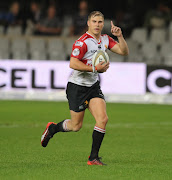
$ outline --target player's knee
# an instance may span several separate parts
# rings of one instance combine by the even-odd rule
[[[106,116],[103,118],[103,122],[105,126],[106,125],[108,121],[108,116]]]
[[[108,121],[108,116],[106,115],[102,117],[101,117],[99,121],[97,122],[101,124],[101,126],[106,126],[106,125]]]
[[[79,131],[82,127],[82,124],[76,124],[78,125],[74,125],[72,129],[73,129],[74,133],[75,132]]]

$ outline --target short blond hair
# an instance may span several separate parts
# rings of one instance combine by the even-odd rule
[[[101,16],[104,20],[104,15],[99,11],[93,11],[89,14],[88,19],[89,20],[92,18],[90,17]]]

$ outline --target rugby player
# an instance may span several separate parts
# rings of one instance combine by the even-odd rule
[[[105,165],[101,160],[99,156],[99,150],[105,134],[106,130],[106,125],[108,121],[108,118],[106,110],[106,105],[102,91],[101,91],[98,79],[98,73],[106,72],[109,67],[109,62],[105,64],[102,62],[95,67],[92,66],[92,59],[93,55],[97,50],[101,50],[105,51],[108,49],[117,54],[127,56],[129,52],[127,44],[123,36],[120,28],[114,25],[111,20],[111,33],[118,38],[118,42],[111,37],[105,34],[101,34],[104,24],[104,15],[98,11],[94,11],[89,14],[87,23],[88,25],[88,31],[79,38],[73,45],[70,61],[70,68],[74,69],[74,70],[68,81],[66,92],[70,110],[71,117],[70,119],[66,119],[58,123],[50,122],[48,123],[44,132],[41,138],[41,143],[43,147],[46,147],[49,141],[53,136],[55,134],[59,132],[67,132],[72,131],[76,132],[80,130],[82,126],[85,112],[86,108],[90,111],[94,118],[96,122],[94,128],[92,136],[92,146],[90,155],[87,162],[88,165]]]

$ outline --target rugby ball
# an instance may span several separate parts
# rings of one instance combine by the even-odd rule
[[[92,59],[92,65],[95,66],[101,62],[105,62],[102,64],[109,62],[109,56],[108,55],[105,51],[99,50],[95,52]]]

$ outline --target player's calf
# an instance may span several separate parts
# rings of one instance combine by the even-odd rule
[[[78,123],[80,124],[72,124],[72,131],[77,132],[82,128],[82,123]]]
[[[72,131],[76,132],[80,130],[82,126],[82,123],[81,122],[77,123],[75,123],[71,120],[69,119],[67,119],[57,124],[54,128],[54,133],[61,132],[67,132]]]

